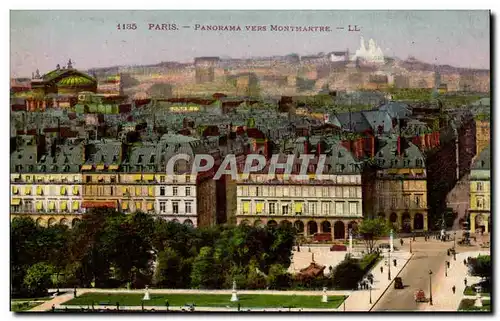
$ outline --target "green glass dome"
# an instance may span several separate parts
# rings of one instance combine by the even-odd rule
[[[94,85],[95,83],[96,82],[86,77],[75,75],[64,78],[57,83],[58,88],[59,87],[76,87]]]

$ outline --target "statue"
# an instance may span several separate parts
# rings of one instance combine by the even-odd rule
[[[150,296],[148,288],[148,287],[146,284],[145,290],[145,294],[143,298],[143,301],[150,300]]]
[[[328,301],[327,292],[327,288],[325,287],[323,287],[323,292],[322,301],[323,303],[327,303]]]
[[[238,302],[239,300],[237,294],[236,287],[236,283],[233,279],[233,281],[232,296],[230,301],[233,302]]]
[[[481,307],[483,306],[481,294],[481,286],[477,286],[475,287],[476,291],[476,297],[474,305],[476,307]]]

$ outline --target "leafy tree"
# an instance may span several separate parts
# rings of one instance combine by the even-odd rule
[[[292,282],[291,276],[283,266],[279,264],[274,264],[270,266],[269,270],[268,279],[267,278],[269,288],[272,289],[285,289],[289,288]]]
[[[44,262],[40,262],[35,264],[28,269],[26,274],[24,278],[24,284],[28,289],[32,295],[37,296],[39,295],[42,296],[46,295],[48,289],[52,284],[51,277],[54,271],[54,267],[51,265]]]
[[[388,235],[389,229],[387,222],[383,219],[377,218],[375,219],[367,219],[363,220],[359,227],[359,233],[362,237],[367,249],[368,253],[373,253],[377,239],[377,238]]]
[[[183,276],[185,273],[182,269],[182,259],[173,249],[167,248],[165,250],[159,253],[157,265],[154,278],[154,282],[155,286],[160,287],[173,288],[182,287],[183,283]]]
[[[222,274],[216,261],[214,257],[214,253],[213,248],[209,247],[202,247],[199,254],[194,261],[191,274],[191,283],[194,288],[218,288],[221,282],[221,276]]]
[[[11,282],[13,295],[21,295],[25,288],[23,281],[27,270],[29,267],[38,261],[39,249],[37,245],[38,228],[33,220],[27,217],[16,217],[11,222],[10,263],[11,261]]]
[[[476,258],[470,260],[469,265],[469,267],[471,275],[480,277],[487,280],[491,278],[492,270],[491,260],[491,256],[489,255],[481,255]]]
[[[333,286],[337,289],[355,289],[359,280],[363,277],[364,272],[356,260],[350,259],[342,261],[339,265],[334,268],[333,274],[332,281]]]

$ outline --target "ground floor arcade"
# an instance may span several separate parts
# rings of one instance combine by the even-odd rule
[[[428,216],[426,211],[414,211],[392,211],[388,213],[382,212],[377,213],[377,217],[387,220],[394,226],[397,231],[407,232],[418,231],[428,231]]]
[[[300,218],[300,219],[288,217],[272,217],[250,216],[246,215],[243,217],[237,217],[237,225],[243,224],[255,226],[268,226],[289,225],[295,227],[299,233],[307,237],[319,233],[332,233],[332,239],[347,239],[349,234],[349,229],[356,230],[362,219],[362,218],[343,217],[335,218]]]

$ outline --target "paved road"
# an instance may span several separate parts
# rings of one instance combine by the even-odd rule
[[[433,279],[439,273],[444,272],[443,266],[447,260],[453,260],[453,257],[447,257],[446,249],[453,247],[453,241],[444,243],[436,240],[431,240],[424,242],[423,238],[417,238],[417,241],[412,243],[413,256],[399,276],[401,277],[405,286],[405,289],[396,290],[391,286],[374,307],[371,311],[414,311],[423,309],[420,305],[428,303],[416,303],[414,299],[414,294],[417,289],[423,289],[428,296],[429,292],[429,270],[434,271]],[[409,239],[406,239],[403,248],[408,249]],[[477,248],[468,247],[467,251],[472,251]],[[458,252],[466,250],[457,247]],[[433,288],[433,292],[437,289]]]

